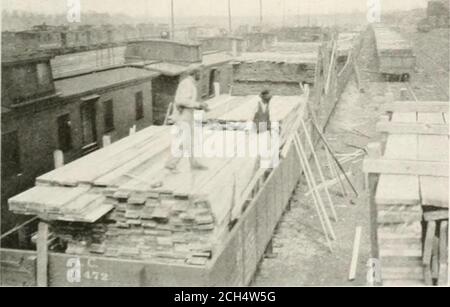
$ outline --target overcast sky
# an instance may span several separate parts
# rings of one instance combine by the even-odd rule
[[[361,11],[365,11],[367,7],[367,0],[263,0],[264,15],[283,15],[283,9],[288,14],[306,13],[317,14],[325,13]],[[124,13],[133,16],[145,14],[160,17],[169,15],[170,9],[170,0],[81,0],[82,11],[92,11],[112,13]],[[175,0],[175,13],[179,16],[196,16],[207,15],[222,16],[227,14],[227,0]],[[32,11],[42,13],[62,13],[66,11],[67,4],[68,0],[1,0],[2,9],[11,10],[21,10]],[[259,0],[231,0],[233,9],[233,15],[238,16],[250,16],[259,14]],[[427,0],[380,0],[382,9],[385,10],[406,10],[426,6]]]

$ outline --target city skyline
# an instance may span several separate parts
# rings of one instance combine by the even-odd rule
[[[331,0],[300,1],[296,0],[263,0],[263,15],[270,16],[321,14],[338,14],[367,11],[368,0],[347,0],[343,1]],[[81,11],[115,14],[121,13],[132,16],[166,17],[170,15],[170,0],[133,0],[134,5],[117,0],[90,1],[80,0]],[[228,12],[228,0],[175,0],[175,15],[181,17],[204,16],[226,16]],[[31,2],[27,0],[3,0],[2,5],[2,10],[13,11],[13,10],[49,14],[59,14],[67,12],[68,0],[42,0],[38,2]],[[400,0],[396,1],[380,0],[381,11],[407,10],[426,7],[427,0]],[[231,0],[233,16],[240,17],[259,15],[259,0],[253,0],[243,1]]]

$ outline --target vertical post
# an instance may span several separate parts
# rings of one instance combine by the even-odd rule
[[[171,40],[174,40],[175,38],[175,27],[174,10],[174,0],[171,0]]]
[[[371,256],[375,259],[379,259],[378,235],[377,231],[378,227],[377,210],[377,206],[375,201],[375,197],[378,180],[378,174],[372,173],[368,173],[368,196],[370,207],[370,213],[371,251]],[[378,143],[371,143],[367,145],[369,159],[381,158],[381,145]]]
[[[136,125],[135,125],[129,129],[129,134],[130,136],[136,134]]]
[[[63,166],[64,166],[64,155],[62,151],[60,150],[55,150],[53,154],[54,161],[54,165],[55,169],[59,168]]]
[[[231,36],[233,32],[232,29],[232,15],[231,0],[228,0],[228,11],[229,31],[229,35]]]
[[[111,145],[111,136],[107,135],[104,135],[103,138],[103,147],[107,147],[107,146]]]
[[[221,93],[221,89],[220,84],[219,82],[214,82],[214,91],[215,97],[219,97]]]
[[[38,226],[37,250],[37,287],[48,287],[48,248],[47,244],[48,238],[48,224],[41,221]]]

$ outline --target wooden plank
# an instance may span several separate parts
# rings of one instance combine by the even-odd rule
[[[417,113],[413,112],[405,112],[401,113],[397,112],[398,113],[393,113],[391,121],[395,123],[415,123],[417,120]]]
[[[417,176],[403,175],[382,174],[380,176],[376,194],[376,201],[378,205],[389,204],[402,204],[413,205],[418,204],[420,200],[419,189],[419,182]],[[410,134],[405,134],[403,135],[389,135],[385,147],[384,158],[391,159],[416,160],[417,156],[417,136]],[[416,120],[416,113],[393,113],[391,124],[407,123],[406,124],[414,123]]]
[[[124,138],[105,148],[96,151],[81,159],[78,159],[68,164],[63,167],[38,177],[36,181],[39,183],[55,183],[60,182],[63,184],[76,184],[76,180],[73,179],[72,176],[94,168],[102,162],[118,154],[129,150],[133,147],[145,144],[157,136],[164,131],[169,131],[170,127],[151,126],[138,132],[135,135]]]
[[[432,279],[437,280],[439,277],[439,241],[438,237],[434,237],[433,247],[432,251],[431,270]]]
[[[49,227],[47,223],[41,221],[38,226],[37,250],[37,287],[48,287],[48,247],[47,243],[49,231]]]
[[[394,244],[396,245],[392,245],[380,246],[380,256],[382,260],[382,262],[384,258],[393,257],[406,257],[410,258],[421,257],[422,255],[422,250],[421,245],[417,245],[415,244],[411,245],[403,244]]]
[[[423,286],[425,285],[423,279],[417,279],[415,280],[388,280],[383,282],[383,286],[388,287],[416,287]]]
[[[424,217],[425,221],[433,221],[444,220],[448,220],[449,218],[449,211],[447,210],[438,210],[434,211],[424,212]]]
[[[448,177],[438,177],[420,176],[420,187],[422,198],[422,204],[432,206],[448,208],[449,198],[448,190],[449,184]],[[428,161],[442,161],[448,164],[449,150],[449,141],[448,136],[426,135],[418,135],[418,159]],[[418,120],[422,122],[435,124],[438,123],[442,124],[444,120],[441,113],[418,113]],[[447,172],[448,174],[448,168],[446,168]]]
[[[406,175],[432,176],[439,177],[448,177],[448,163],[443,162],[425,161],[394,160],[390,159],[365,159],[363,163],[363,171],[366,173],[387,174]]]
[[[448,221],[442,221],[440,225],[439,251],[439,271],[438,286],[449,286],[448,275]]]
[[[377,132],[393,134],[412,134],[435,135],[449,135],[449,124],[435,124],[413,123],[405,123],[383,122],[378,122],[376,128]]]
[[[418,160],[427,161],[433,161],[448,162],[449,152],[449,141],[448,137],[444,136],[430,135],[418,135]]]
[[[398,224],[415,222],[423,220],[422,219],[422,213],[421,211],[415,212],[401,212],[383,211],[379,210],[378,215],[378,222],[382,224]]]
[[[418,112],[418,116],[417,119],[418,123],[433,124],[445,124],[442,114],[443,113],[436,113],[422,112]]]
[[[431,260],[433,247],[433,243],[436,231],[436,222],[434,221],[429,221],[427,224],[425,239],[423,253],[423,265],[426,266],[430,266],[431,264]]]
[[[417,176],[401,175],[382,175],[379,180],[378,187],[376,193],[376,198],[375,200],[378,205],[393,205],[397,204],[402,205],[416,205],[420,203],[419,180]]]
[[[29,214],[44,213],[52,210],[52,211],[61,209],[65,205],[87,192],[91,188],[87,187],[78,187],[74,188],[66,187],[37,186],[9,199],[10,210],[16,211],[27,210],[30,211],[20,212],[23,214]]]
[[[360,226],[356,228],[355,233],[352,256],[350,267],[349,276],[349,280],[352,281],[356,278],[356,272],[359,259],[359,254],[361,237],[362,233],[362,226],[361,228]]]
[[[422,266],[419,266],[415,267],[383,267],[382,269],[382,273],[383,283],[385,286],[385,281],[388,280],[421,280],[423,277],[424,271],[423,273],[423,268]]]
[[[382,105],[381,110],[385,112],[396,112],[400,113],[411,112],[419,112],[440,113],[449,113],[449,103],[445,101],[422,101],[418,102],[414,101],[397,101],[392,103]]]

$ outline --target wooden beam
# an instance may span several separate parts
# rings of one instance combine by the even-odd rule
[[[378,211],[377,204],[375,199],[377,187],[378,185],[379,175],[374,173],[370,173],[366,178],[367,182],[367,196],[369,200],[370,220],[370,229],[371,251],[371,257],[375,259],[379,259],[380,255],[378,240]],[[381,143],[368,143],[367,148],[368,154],[370,158],[375,159],[379,158],[381,155]]]
[[[443,177],[449,177],[448,162],[423,161],[405,160],[381,159],[369,159],[364,159],[363,166],[363,171],[366,173],[387,174],[400,175],[409,175]]]
[[[48,241],[49,228],[48,224],[44,222],[40,222],[38,226],[37,250],[37,287],[48,287],[48,248],[47,239]]]
[[[435,113],[448,113],[450,108],[449,102],[443,101],[423,101],[419,102],[413,101],[396,101],[396,102],[385,104],[381,106],[381,110],[385,112],[408,113],[412,112]]]
[[[433,221],[444,220],[448,220],[449,218],[449,211],[447,210],[438,210],[436,211],[432,211],[424,213],[424,219],[427,221]]]
[[[443,221],[440,223],[439,254],[439,271],[438,286],[449,286],[448,275],[448,221]]]
[[[362,232],[362,227],[358,226],[360,227],[356,227],[355,234],[352,257],[349,274],[349,280],[351,281],[355,280],[356,276],[357,267],[359,258],[360,244]]]
[[[376,126],[377,132],[393,134],[407,134],[430,135],[449,135],[449,124],[436,124],[414,123],[405,123],[383,122],[379,122]]]
[[[436,223],[435,221],[431,221],[427,223],[427,226],[425,240],[423,252],[423,265],[429,267],[427,266],[431,266],[431,261],[433,246],[434,239],[436,231]]]
[[[30,224],[38,219],[38,217],[34,217],[8,231],[0,236],[0,240],[1,240],[5,238],[13,233],[14,233],[24,227]]]

